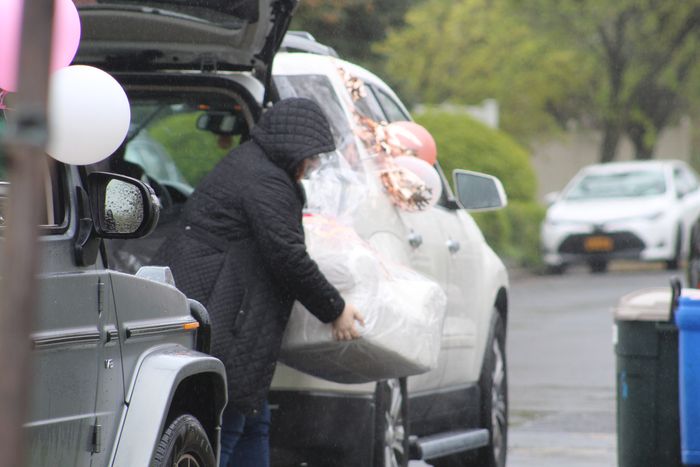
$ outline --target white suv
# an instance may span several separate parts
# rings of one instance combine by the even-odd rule
[[[107,70],[124,86],[130,101],[132,122],[126,145],[96,168],[147,180],[161,200],[160,220],[153,234],[144,239],[106,241],[105,250],[113,268],[132,272],[147,264],[163,240],[174,227],[192,188],[231,148],[247,138],[264,105],[276,99],[299,94],[316,100],[328,112],[340,151],[354,151],[362,161],[369,155],[355,137],[353,117],[346,102],[346,92],[337,65],[366,83],[367,96],[357,104],[366,116],[378,121],[409,120],[410,116],[397,97],[380,79],[365,70],[327,56],[286,53],[277,55],[273,83],[268,80],[269,67],[296,2],[292,0],[198,1],[195,9],[173,0],[100,0],[80,7],[83,35],[77,61]],[[431,463],[466,461],[464,451],[476,452],[478,465],[505,466],[507,424],[507,394],[505,352],[508,283],[506,271],[463,206],[498,207],[505,203],[500,182],[487,176],[464,172],[458,173],[459,201],[453,196],[440,171],[444,194],[437,206],[414,214],[399,210],[379,188],[371,191],[355,225],[357,232],[392,259],[408,265],[438,281],[446,291],[449,302],[438,368],[427,374],[396,381],[359,385],[336,385],[280,366],[270,398],[273,405],[273,446],[276,465],[338,465],[359,467],[405,465],[409,457],[431,459]],[[186,182],[163,176],[145,161],[172,161]],[[159,154],[139,154],[157,145]]]
[[[377,185],[367,189],[367,197],[355,216],[353,226],[363,238],[392,260],[407,265],[439,282],[447,293],[448,307],[438,368],[425,374],[409,377],[407,383],[399,380],[357,385],[337,384],[307,375],[280,364],[274,378],[270,401],[273,408],[273,447],[278,465],[302,465],[385,466],[404,465],[410,457],[428,459],[435,465],[473,464],[483,466],[504,466],[507,443],[507,378],[505,356],[508,280],[504,265],[487,244],[477,225],[463,206],[501,208],[505,203],[500,182],[488,176],[458,170],[455,181],[461,196],[455,198],[440,168],[435,165],[443,184],[443,196],[436,206],[417,212],[408,212],[396,207],[382,190],[378,177],[366,177]],[[329,116],[340,152],[366,162],[372,158],[358,136],[357,120],[352,108],[377,122],[409,121],[410,115],[396,95],[381,79],[364,69],[333,57],[300,53],[278,53],[273,64],[273,79],[279,97],[307,97],[318,102]],[[347,77],[358,78],[365,84],[364,97],[353,102],[346,84]]]

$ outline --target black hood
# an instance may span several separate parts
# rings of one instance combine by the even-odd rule
[[[335,150],[335,145],[328,121],[321,108],[313,101],[303,98],[291,98],[280,101],[264,113],[257,125],[253,129],[251,133],[252,138],[264,151],[273,163],[279,166],[293,177],[301,161],[321,153],[329,152]]]

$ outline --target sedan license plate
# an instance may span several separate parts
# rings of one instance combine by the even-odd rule
[[[592,236],[584,239],[584,250],[587,252],[607,252],[612,251],[614,247],[614,243],[612,238],[608,236]]]

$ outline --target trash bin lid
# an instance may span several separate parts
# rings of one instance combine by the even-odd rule
[[[681,292],[681,297],[690,299],[696,301],[700,301],[700,289],[688,288],[683,288]]]
[[[638,321],[668,321],[670,318],[670,310],[672,295],[672,290],[668,287],[653,287],[638,290],[625,295],[620,299],[617,306],[613,310],[615,320]]]

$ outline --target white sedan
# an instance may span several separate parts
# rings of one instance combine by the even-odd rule
[[[687,251],[690,228],[700,212],[700,185],[694,171],[683,162],[674,160],[656,160],[600,164],[584,167],[567,185],[561,193],[547,195],[551,203],[541,229],[543,259],[550,272],[561,273],[571,263],[587,263],[593,272],[605,272],[610,260],[622,258],[646,261],[665,261],[667,269],[676,269],[680,260]]]

